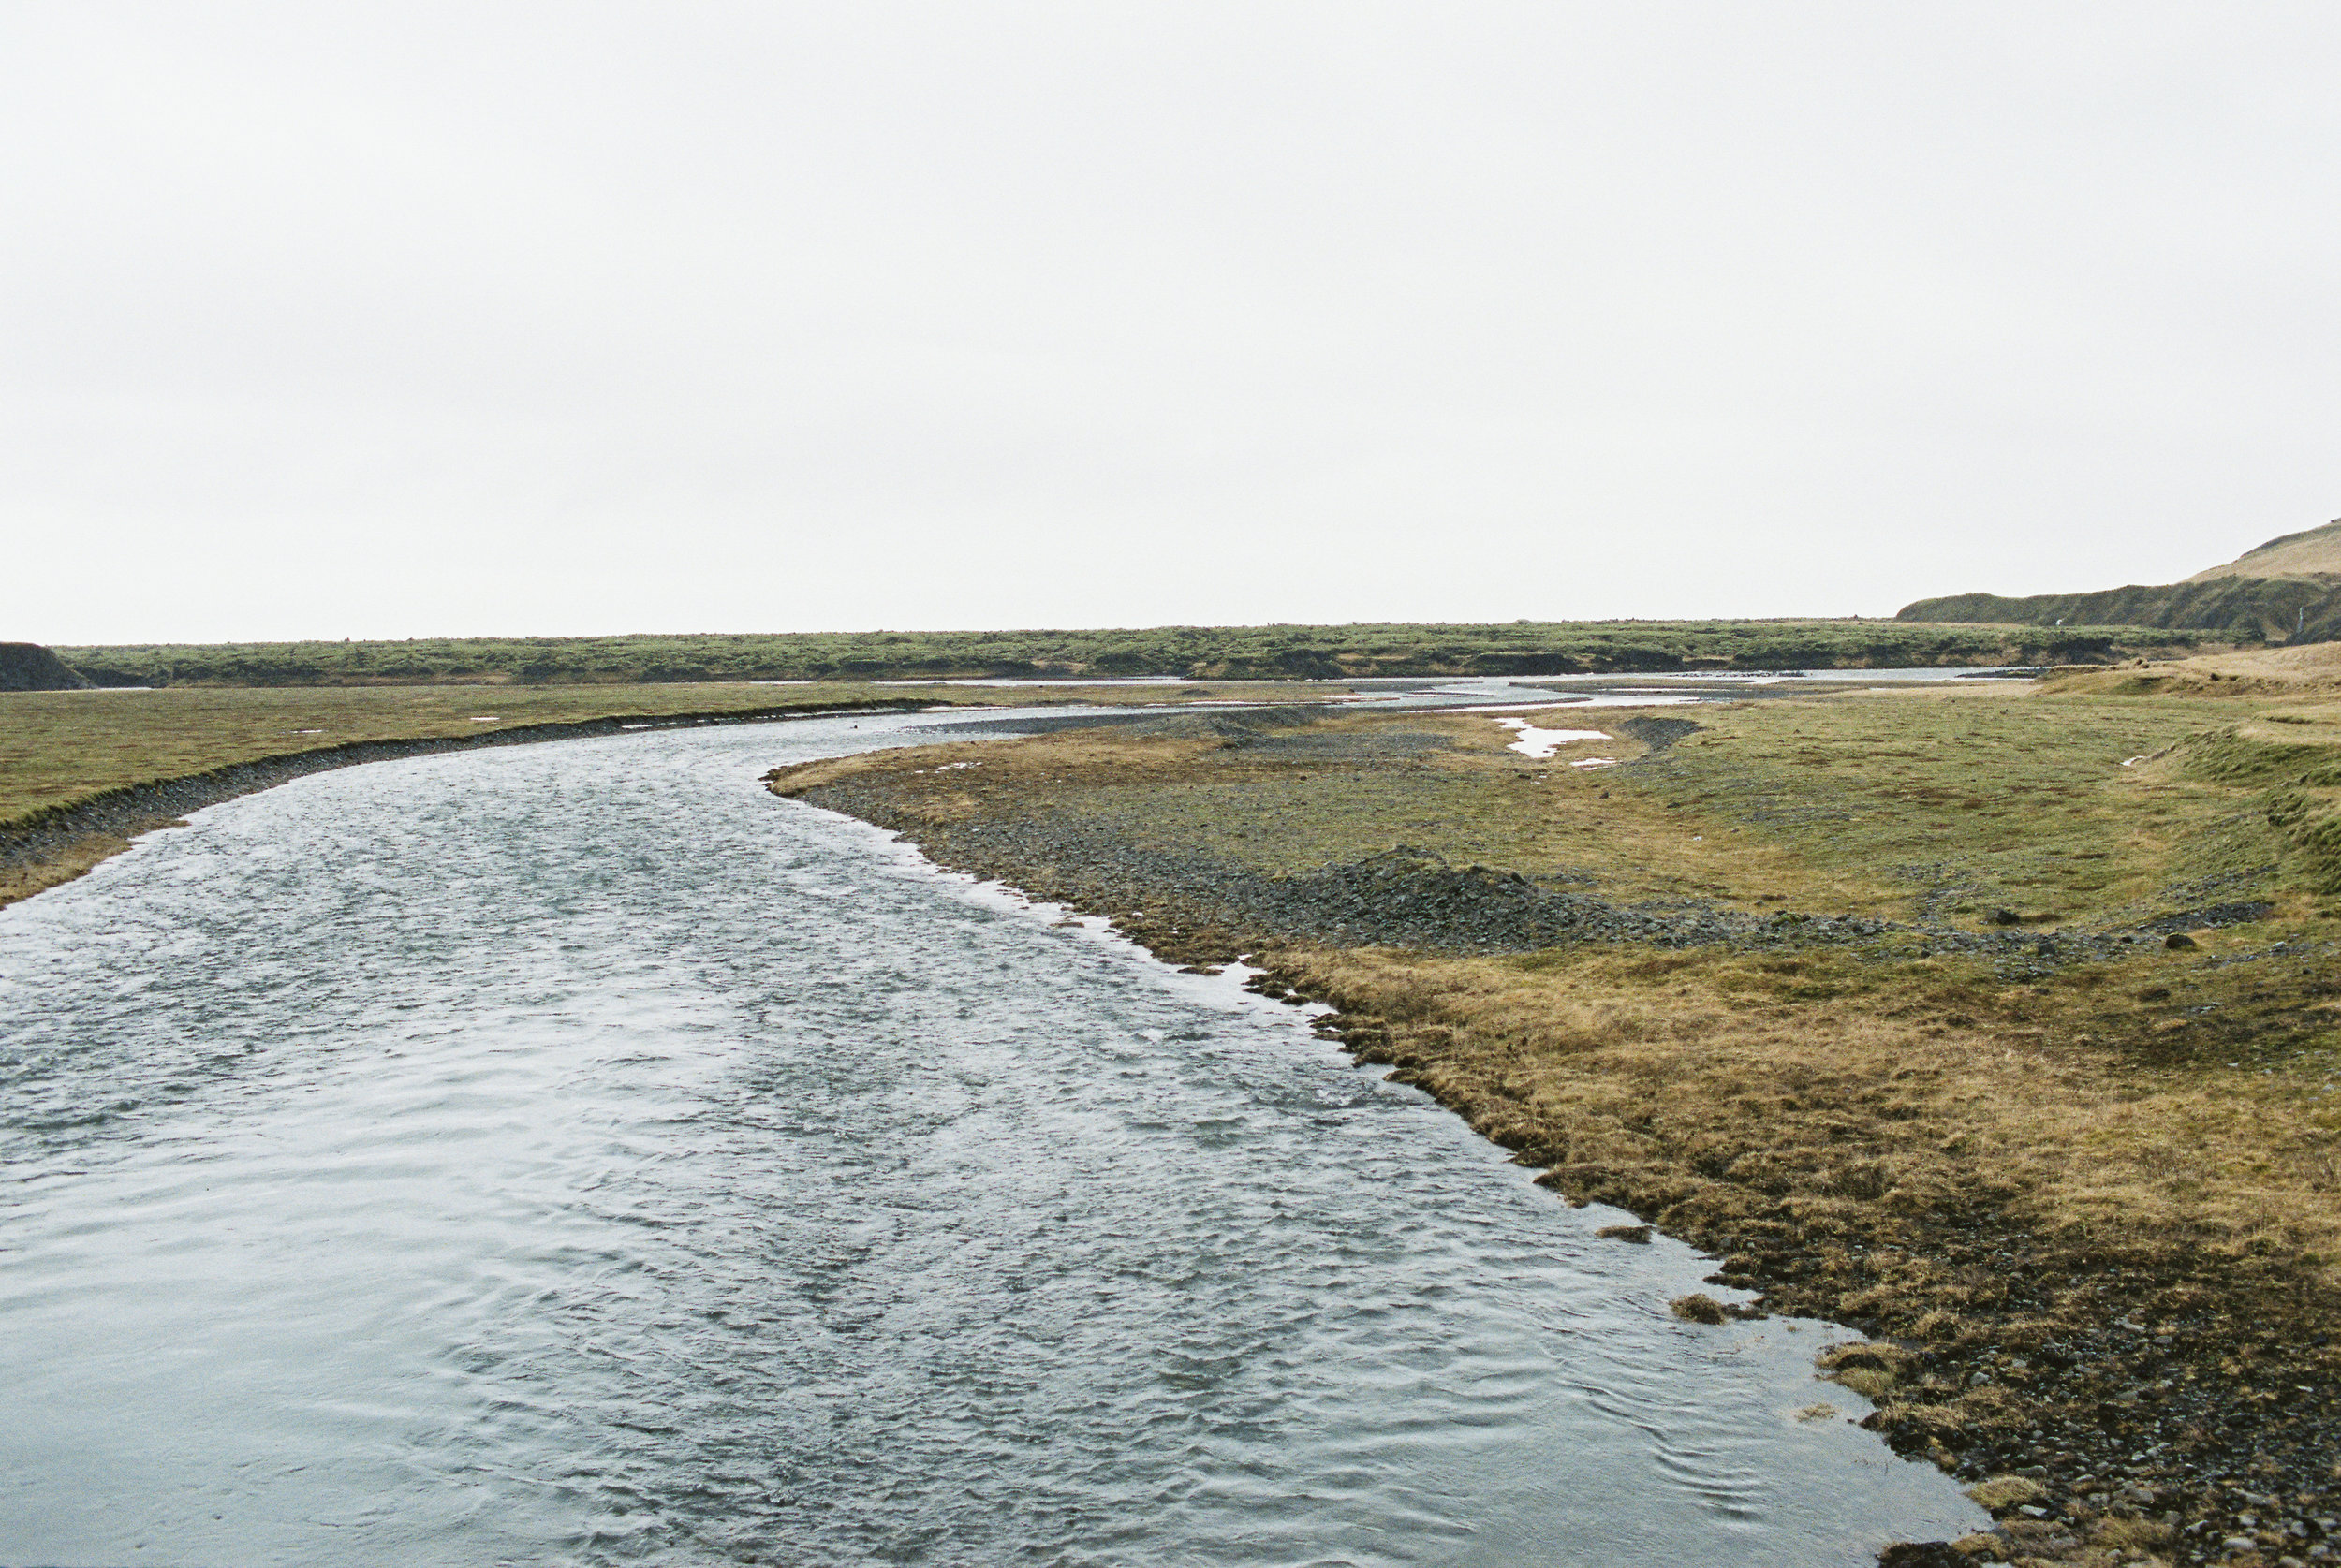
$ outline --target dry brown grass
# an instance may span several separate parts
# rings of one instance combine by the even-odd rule
[[[2108,668],[2077,670],[2058,674],[2043,684],[2049,692],[2122,696],[2149,695],[2231,698],[2306,698],[2341,694],[2341,643],[2327,642],[2293,647],[2223,652],[2173,660],[2134,660]]]
[[[1966,1489],[1966,1495],[1980,1505],[1994,1512],[2036,1501],[2047,1495],[2047,1487],[2030,1478],[2011,1475],[2003,1475],[1991,1478]]]
[[[1658,955],[1589,946],[1520,960],[1439,959],[1369,950],[1292,950],[1279,956],[1279,975],[1370,1023],[1349,1036],[1372,1059],[1391,1061],[1576,1196],[1617,1200],[1670,1228],[1724,1229],[1792,1200],[1804,1228],[1856,1235],[1986,1206],[2006,1210],[2045,1245],[2107,1258],[2161,1255],[2239,1268],[2277,1252],[2301,1259],[2326,1288],[2341,1288],[2341,1211],[2334,1184],[2341,1105],[2296,1074],[2205,1065],[2179,1071],[2139,1064],[2113,1036],[2153,1037],[2147,1011],[2089,986],[2005,987],[1975,961],[1939,959],[1880,966],[1849,957],[1752,958],[1716,949]],[[1803,1282],[1815,1295],[1839,1282],[1832,1315],[1873,1318],[1892,1298],[1913,1323],[1926,1309],[1993,1305],[2003,1286],[1952,1278],[1897,1250],[1861,1264],[1821,1253]],[[2133,961],[2125,987],[2200,972],[2201,960],[2158,951]],[[1833,991],[1824,1006],[1799,999],[1815,989]]]
[[[0,908],[83,875],[104,860],[130,847],[130,841],[120,836],[91,834],[28,863],[0,863]]]
[[[1896,1445],[1979,1474],[2043,1458],[2074,1473],[2091,1452],[2164,1444],[2165,1487],[2191,1463],[2275,1465],[2317,1429],[2289,1387],[2334,1383],[2334,1353],[2315,1343],[2341,1300],[2341,978],[2332,966],[2341,931],[2298,833],[2270,814],[2270,777],[2320,779],[2294,750],[2329,744],[2325,697],[2210,702],[2197,696],[1963,688],[1763,701],[1688,711],[1703,729],[1641,765],[1587,773],[1519,757],[1484,716],[1343,718],[1309,735],[1372,737],[1376,725],[1443,733],[1452,750],[1413,757],[1164,739],[1071,737],[870,758],[780,780],[787,792],[852,773],[910,834],[947,860],[964,825],[1063,818],[1273,875],[1413,844],[1502,870],[1559,876],[1613,901],[1695,899],[1721,910],[1864,914],[1987,931],[2005,908],[2031,933],[2108,931],[2218,901],[2256,897],[2274,906],[2263,921],[2194,932],[2198,946],[2031,964],[1935,950],[1916,936],[1789,951],[1590,945],[1499,959],[1286,943],[1200,923],[1162,895],[1006,855],[980,869],[1110,914],[1147,909],[1131,931],[1178,961],[1257,952],[1274,985],[1331,1002],[1347,1047],[1436,1096],[1573,1199],[1613,1202],[1724,1256],[1719,1282],[1763,1290],[1769,1306],[1855,1323],[1873,1338],[1826,1359],[1829,1376],[1874,1399]],[[2160,1526],[2119,1505],[2069,1561],[2156,1546]],[[2249,1413],[2260,1457],[2237,1457],[2226,1415]],[[1539,725],[1607,725],[1625,715],[1558,711]],[[2116,1320],[2170,1331],[2172,1360]],[[2210,1424],[2164,1420],[2166,1398]],[[1585,748],[1632,759],[1638,745]]]

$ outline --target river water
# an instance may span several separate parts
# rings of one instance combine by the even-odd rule
[[[762,791],[769,766],[916,739],[924,720],[865,719],[649,734],[411,759],[319,775],[205,812],[73,883],[0,913],[0,1563],[1862,1564],[1884,1539],[1953,1534],[1982,1520],[1932,1469],[1901,1462],[1846,1419],[1867,1407],[1809,1371],[1819,1325],[1681,1326],[1664,1309],[1713,1267],[1681,1247],[1597,1241],[1614,1211],[1569,1209],[1421,1095],[1350,1067],[1299,1015],[933,868],[877,831]]]

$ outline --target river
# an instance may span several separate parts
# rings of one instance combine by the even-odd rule
[[[767,767],[916,739],[935,719],[862,718],[640,735],[417,758],[333,771],[227,803],[0,916],[0,1563],[302,1563],[1865,1564],[1885,1539],[1953,1535],[1985,1521],[1941,1475],[1898,1459],[1848,1420],[1867,1407],[1810,1372],[1822,1325],[1680,1325],[1664,1309],[1714,1267],[1682,1246],[1596,1240],[1616,1211],[1570,1209],[1421,1095],[1350,1066],[1299,1014],[932,867],[876,830],[763,792]]]

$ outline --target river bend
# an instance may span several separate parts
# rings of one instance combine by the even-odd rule
[[[22,1564],[601,1563],[1862,1565],[1883,1539],[1956,1533],[1982,1517],[1929,1468],[1901,1462],[1845,1419],[1865,1407],[1809,1373],[1818,1325],[1680,1326],[1663,1309],[1713,1267],[1684,1249],[1595,1240],[1612,1212],[1570,1210],[1418,1093],[1352,1068],[1296,1014],[935,870],[874,829],[763,792],[769,766],[917,739],[925,719],[866,718],[642,735],[418,758],[321,774],[207,812],[0,917],[0,1561]]]

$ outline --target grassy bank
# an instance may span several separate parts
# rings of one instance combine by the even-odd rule
[[[68,879],[125,846],[128,833],[171,820],[175,812],[62,841],[50,834],[37,846],[10,848],[9,840],[110,792],[291,756],[370,743],[456,740],[600,720],[653,720],[679,715],[731,715],[880,702],[984,705],[1069,702],[1137,703],[1263,692],[1281,699],[1315,695],[1326,687],[1220,685],[1210,692],[1135,687],[923,688],[839,682],[780,686],[750,684],[481,688],[425,687],[285,688],[0,693],[0,905]]]
[[[1828,1358],[1833,1376],[1878,1403],[1872,1425],[1979,1486],[2004,1522],[1973,1554],[2047,1561],[2273,1561],[2306,1547],[2336,1508],[2334,1305],[2341,1302],[2341,1118],[2335,897],[2319,811],[2341,749],[2341,713],[2321,692],[2209,698],[2181,680],[2133,690],[1997,688],[1791,696],[1645,715],[1554,709],[1533,718],[1615,736],[1532,760],[1488,716],[1360,715],[1267,733],[1227,720],[851,758],[778,774],[775,789],[903,828],[938,858],[1107,914],[1170,960],[1211,963],[1250,951],[1282,989],[1330,1000],[1348,1047],[1451,1105],[1569,1198],[1616,1203],[1715,1253],[1720,1281],[1850,1326],[1856,1344]]]
[[[2206,634],[2103,625],[1931,625],[1872,620],[1301,625],[548,638],[453,638],[374,642],[60,647],[59,656],[100,684],[347,685],[644,683],[794,679],[845,681],[964,676],[1070,677],[1182,675],[1208,679],[1351,679],[1374,676],[1553,674],[1717,668],[1862,667],[2064,664],[2187,652]]]

